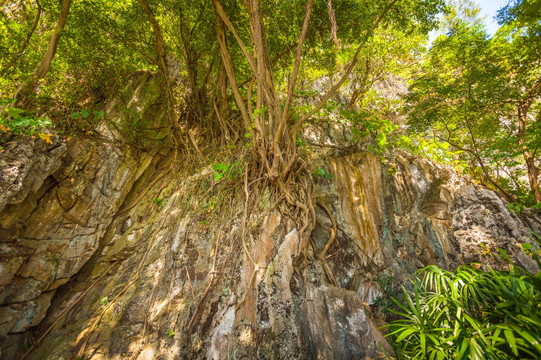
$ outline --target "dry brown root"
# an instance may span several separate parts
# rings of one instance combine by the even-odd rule
[[[93,333],[97,328],[101,320],[108,310],[109,310],[119,297],[123,295],[127,290],[127,289],[138,281],[140,277],[140,273],[148,254],[151,250],[155,234],[161,230],[167,218],[167,212],[166,212],[158,228],[150,238],[145,252],[142,257],[137,270],[135,278],[128,283],[108,304],[105,308],[96,319],[92,325],[87,331],[82,332],[87,334],[85,334],[85,339],[81,347],[78,352],[78,357],[82,360],[88,343]]]
[[[325,227],[326,229],[330,230],[331,234],[325,246],[319,255],[322,259],[326,259],[325,258],[326,253],[332,244],[335,238],[336,238],[337,226],[336,222],[330,211],[324,204],[318,203],[319,206],[325,210],[330,219],[332,223],[332,229],[327,229],[329,228]]]
[[[59,321],[63,319],[66,314],[76,305],[80,302],[89,291],[109,272],[118,262],[117,260],[107,268],[104,273],[89,286],[85,290],[70,306],[63,311],[60,315],[49,327],[40,337],[23,355],[21,359],[24,359],[29,353],[33,351],[36,346],[36,344],[40,344],[41,342],[58,323]]]
[[[337,282],[334,276],[332,271],[326,262],[325,259],[319,259],[322,261],[323,267],[328,278],[333,286],[338,286]]]
[[[187,333],[191,333],[192,328],[198,323],[199,319],[199,313],[208,295],[213,288],[217,285],[224,273],[226,268],[230,261],[234,252],[233,249],[228,256],[226,260],[219,271],[208,275],[207,278],[210,278],[210,281],[197,304],[193,314],[189,322],[186,319],[187,325],[183,326]]]

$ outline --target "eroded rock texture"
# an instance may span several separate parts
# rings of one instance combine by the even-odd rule
[[[390,350],[378,328],[382,320],[374,317],[371,307],[381,292],[374,279],[382,275],[392,276],[395,286],[406,281],[413,272],[430,263],[451,269],[467,261],[493,261],[480,246],[481,242],[494,251],[499,246],[526,266],[532,266],[529,258],[522,256],[515,243],[528,241],[528,228],[540,229],[538,217],[518,218],[495,193],[464,181],[451,171],[414,158],[396,156],[392,165],[367,152],[316,153],[316,161],[332,178],[316,176],[316,211],[319,225],[315,228],[307,262],[297,256],[300,229],[269,202],[268,194],[262,194],[243,228],[244,202],[242,195],[224,199],[209,167],[198,172],[175,174],[168,165],[179,159],[157,147],[148,153],[121,143],[120,127],[134,113],[146,113],[155,120],[153,130],[165,124],[159,102],[144,90],[156,85],[147,77],[131,88],[135,96],[121,106],[115,100],[107,105],[107,121],[96,129],[97,136],[50,147],[36,142],[8,146],[1,165],[1,204],[6,204],[0,215],[1,237],[0,300],[0,345],[3,359],[18,358],[30,347],[29,359],[112,359],[128,357],[134,359],[372,359],[381,357],[379,346]],[[327,245],[335,222],[336,234],[322,261],[317,256]],[[242,189],[242,179],[236,179],[232,185]],[[204,197],[194,190],[193,184],[203,189]],[[216,215],[219,201],[226,203]],[[388,172],[389,165],[396,168],[396,173]]]

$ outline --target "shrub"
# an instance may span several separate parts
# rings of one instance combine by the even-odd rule
[[[389,336],[393,341],[396,355],[400,359],[541,359],[541,271],[533,274],[510,260],[503,250],[499,250],[502,258],[510,263],[509,270],[496,271],[491,268],[484,270],[477,264],[460,266],[454,273],[432,265],[420,270],[413,284],[413,292],[408,292],[403,286],[404,304],[393,298],[400,310],[390,310],[401,318],[389,324]],[[539,250],[528,244],[522,244],[524,251],[535,260],[540,268]]]

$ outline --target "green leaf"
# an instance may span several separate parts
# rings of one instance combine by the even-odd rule
[[[26,127],[30,125],[30,119],[26,117],[22,118],[19,117],[12,122],[13,127],[18,127],[22,128]]]
[[[95,119],[97,120],[102,118],[103,117],[105,112],[102,110],[100,111],[95,111],[93,112],[94,118]]]
[[[216,172],[214,174],[214,181],[216,182],[222,179],[224,175],[222,174],[224,173]]]
[[[515,356],[518,356],[518,350],[515,337],[513,331],[509,329],[504,329],[504,334]]]
[[[88,110],[84,109],[81,110],[81,115],[83,119],[87,118],[90,114],[90,112]]]
[[[400,342],[417,331],[417,329],[410,329],[403,330],[396,340],[396,342]]]
[[[78,112],[73,112],[70,116],[71,118],[75,118],[79,117],[80,113]]]
[[[8,114],[10,116],[14,118],[16,118],[20,116],[20,114],[24,112],[24,110],[17,108],[10,107],[6,107],[5,110]]]
[[[229,168],[229,166],[228,164],[224,164],[221,163],[213,165],[213,170],[218,171],[226,172]]]

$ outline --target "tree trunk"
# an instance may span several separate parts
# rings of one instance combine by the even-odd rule
[[[62,7],[52,36],[49,42],[48,48],[40,62],[36,70],[27,83],[23,84],[16,93],[15,96],[18,102],[27,97],[37,89],[39,80],[45,77],[51,65],[53,59],[56,53],[61,36],[61,32],[64,28],[68,17],[72,1],[73,0],[62,0]]]
[[[541,202],[541,193],[539,187],[538,179],[539,173],[539,169],[535,163],[534,155],[529,151],[524,138],[526,129],[527,115],[529,106],[518,106],[518,116],[519,130],[517,135],[519,147],[522,153],[525,160],[527,169],[530,188],[534,195],[536,202]]]
[[[33,34],[38,26],[41,14],[41,5],[39,1],[40,0],[36,0],[37,6],[36,15],[32,27],[28,34],[16,53],[12,58],[6,65],[0,74],[0,77],[3,77],[8,71],[16,62],[18,58],[21,56],[28,45]]]
[[[146,0],[137,0],[141,7],[147,14],[149,18],[156,40],[156,48],[158,55],[159,68],[166,86],[166,91],[169,103],[173,107],[175,102],[174,99],[171,84],[168,71],[167,64],[165,45],[161,29],[151,9]]]
[[[172,89],[167,63],[165,41],[164,41],[161,29],[147,1],[148,0],[137,0],[142,9],[145,11],[149,18],[156,40],[156,48],[158,55],[158,60],[160,72],[162,76],[165,87],[167,108],[169,125],[170,128],[173,132],[173,140],[176,145],[183,143],[182,136],[183,131],[179,124],[175,115],[175,100]],[[189,138],[197,151],[199,149],[188,132]]]

